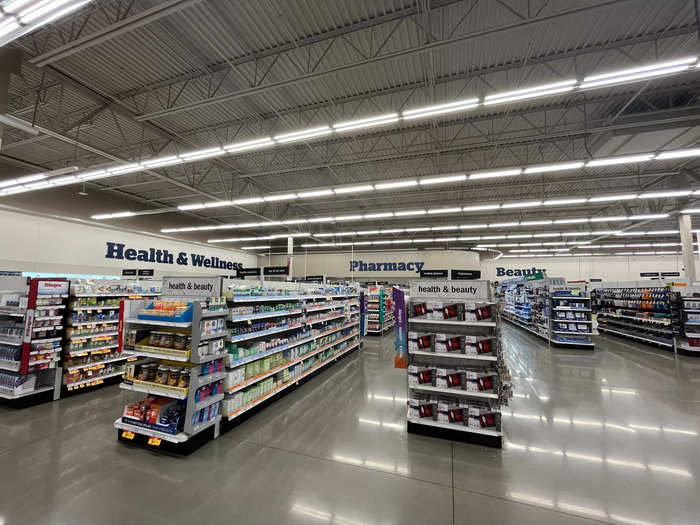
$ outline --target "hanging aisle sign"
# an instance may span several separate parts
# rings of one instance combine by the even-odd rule
[[[467,282],[441,281],[415,281],[410,283],[410,299],[422,298],[449,299],[463,300],[465,299],[484,300],[488,300],[490,296],[489,291],[488,281],[476,280]]]
[[[237,277],[242,278],[240,277],[253,276],[260,276],[261,274],[261,268],[241,268],[237,270]]]
[[[420,278],[439,278],[446,279],[448,276],[448,270],[420,270]]]
[[[264,267],[263,270],[263,275],[269,276],[276,275],[287,275],[288,271],[288,267],[286,266],[280,266],[276,267]]]
[[[460,270],[452,269],[450,272],[450,276],[452,280],[473,280],[480,279],[481,275],[481,270]]]
[[[201,297],[212,297],[221,296],[221,287],[222,281],[220,277],[164,277],[162,283],[163,296]]]

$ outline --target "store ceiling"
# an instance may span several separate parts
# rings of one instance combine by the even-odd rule
[[[86,168],[134,162],[332,123],[505,91],[698,54],[698,26],[692,1],[470,0],[259,1],[191,0],[163,2],[95,1],[77,13],[11,44],[24,53],[22,76],[11,76],[8,113],[43,128],[37,137],[5,127],[0,156],[2,178],[71,166]],[[700,135],[700,69],[678,75],[492,106],[275,146],[271,148],[86,182],[87,197],[78,195],[84,186],[71,185],[0,198],[0,205],[87,219],[98,213],[153,210],[218,199],[228,200],[354,184],[698,146]],[[697,157],[673,160],[370,192],[111,219],[110,224],[154,232],[170,228],[376,213],[399,210],[477,205],[481,203],[700,188]],[[685,197],[623,201],[400,218],[383,218],[355,223],[284,225],[274,228],[172,233],[180,238],[201,241],[214,238],[399,228],[554,218],[674,212],[694,202]],[[665,230],[676,227],[675,217],[640,225],[640,229]],[[596,230],[592,224],[569,224],[567,230]],[[263,243],[286,249],[284,238]],[[450,247],[469,247],[475,243],[448,241]],[[375,238],[412,238],[405,232]],[[551,230],[551,226],[532,226],[527,232]],[[614,228],[631,228],[637,223],[623,221]],[[262,244],[232,241],[230,247]]]

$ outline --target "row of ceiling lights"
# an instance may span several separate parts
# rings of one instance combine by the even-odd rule
[[[535,165],[524,167],[482,171],[472,173],[468,176],[464,174],[451,174],[442,176],[384,182],[376,182],[359,185],[319,189],[303,192],[280,194],[273,194],[268,196],[180,205],[176,208],[165,208],[161,210],[147,210],[140,212],[126,211],[93,215],[92,219],[101,220],[123,218],[146,214],[165,213],[173,211],[194,211],[204,209],[247,205],[301,199],[308,199],[387,190],[394,190],[431,185],[454,183],[480,179],[528,174],[533,174],[591,167],[598,167],[645,162],[653,159],[662,160],[700,156],[700,148],[695,148],[653,153],[647,153],[583,161]],[[672,196],[683,196],[690,193],[668,191],[643,194],[632,194],[584,198],[552,199],[544,201],[519,202],[468,207],[457,211],[471,211],[516,208],[544,205],[558,205],[581,204],[614,200],[626,200],[638,198],[654,198]],[[426,213],[448,213],[451,209],[422,211]],[[182,229],[170,231],[187,231]],[[415,214],[422,213],[418,209]]]
[[[478,107],[526,100],[546,96],[631,82],[683,72],[700,67],[697,57],[693,56],[588,76],[581,81],[573,79],[489,95],[482,99],[469,98],[443,104],[433,105],[375,116],[305,129],[231,144],[220,147],[213,147],[126,164],[95,170],[51,180],[42,180],[28,184],[17,184],[0,191],[0,196],[21,193],[154,169],[198,161],[209,158],[246,152],[298,141],[304,141],[337,133],[360,130],[394,123],[403,120],[434,117],[457,112],[461,112]],[[203,207],[234,205],[235,201],[218,201],[212,203],[186,205]],[[615,160],[598,159],[588,166],[607,165]],[[118,214],[103,214],[105,219],[123,216]],[[289,194],[289,199],[302,198],[303,194]],[[268,199],[284,200],[282,196],[269,196]],[[480,178],[498,175],[482,173]],[[375,184],[371,189],[384,189]],[[479,178],[479,172],[469,177]],[[541,170],[548,171],[547,167],[542,165]],[[556,169],[574,169],[564,167]],[[326,190],[333,194],[335,190]]]

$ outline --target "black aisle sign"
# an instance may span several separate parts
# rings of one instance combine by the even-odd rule
[[[237,270],[237,276],[239,277],[254,276],[260,276],[261,274],[261,268],[241,268]]]
[[[137,269],[123,269],[121,273],[122,277],[133,277],[137,276]]]
[[[640,277],[659,277],[659,272],[641,272],[640,275]]]
[[[286,266],[279,266],[277,267],[264,267],[263,270],[263,274],[266,275],[287,275],[288,271],[288,267]]]
[[[139,277],[153,277],[154,275],[154,270],[152,269],[139,269],[137,273]]]
[[[308,282],[323,283],[324,277],[323,275],[316,275],[312,276],[305,276],[304,281]]]
[[[661,272],[660,276],[661,275],[663,277],[680,277],[680,272]]]
[[[420,270],[420,278],[441,278],[446,279],[448,276],[448,270]]]
[[[598,278],[592,278],[591,277],[590,282],[602,282],[602,279]]]
[[[451,269],[450,272],[452,280],[471,280],[480,279],[481,275],[481,270],[461,270]]]

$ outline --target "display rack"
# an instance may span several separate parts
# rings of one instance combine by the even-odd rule
[[[675,347],[675,336],[682,333],[681,315],[682,302],[680,293],[661,283],[640,282],[599,283],[594,291],[593,298],[593,309],[596,316],[598,332],[624,338],[672,351]]]
[[[488,281],[419,281],[411,283],[408,313],[408,399],[407,430],[411,432],[501,448],[503,434],[501,414],[501,406],[508,403],[512,396],[509,371],[504,362],[500,334],[500,328],[496,306],[491,297]]]
[[[71,393],[84,392],[95,387],[118,382],[123,374],[126,361],[131,358],[130,354],[122,351],[119,338],[120,322],[120,306],[124,298],[158,297],[161,292],[161,281],[137,281],[79,279],[71,281],[70,294],[66,317],[66,328],[63,357],[63,373],[62,382],[64,390]]]
[[[694,357],[700,357],[700,287],[696,286],[689,286],[676,288],[680,293],[681,297],[680,308],[680,316],[681,322],[679,326],[679,331],[675,338],[675,346],[677,353]]]
[[[291,387],[360,346],[360,304],[358,290],[347,287],[302,283],[227,280],[224,284],[224,291],[230,310],[225,389],[226,396],[223,402],[224,430],[231,428]]]
[[[59,399],[61,368],[59,364],[64,327],[64,314],[65,302],[68,296],[69,282],[64,279],[28,278],[20,276],[0,276],[0,399],[16,407],[24,406],[51,399]]]
[[[574,347],[593,351],[595,345],[592,339],[593,333],[591,298],[586,289],[585,285],[553,285],[549,287],[550,310],[550,343],[557,346]]]
[[[391,288],[370,287],[368,297],[367,310],[368,326],[367,333],[373,335],[383,335],[393,328],[395,322],[392,304]]]
[[[164,277],[163,282],[163,297],[159,300],[125,300],[123,308],[123,347],[125,352],[137,356],[139,360],[127,364],[121,389],[141,393],[139,401],[126,406],[121,417],[114,422],[119,441],[164,451],[188,454],[210,439],[218,437],[223,393],[226,326],[224,321],[230,313],[221,294],[221,277]]]

